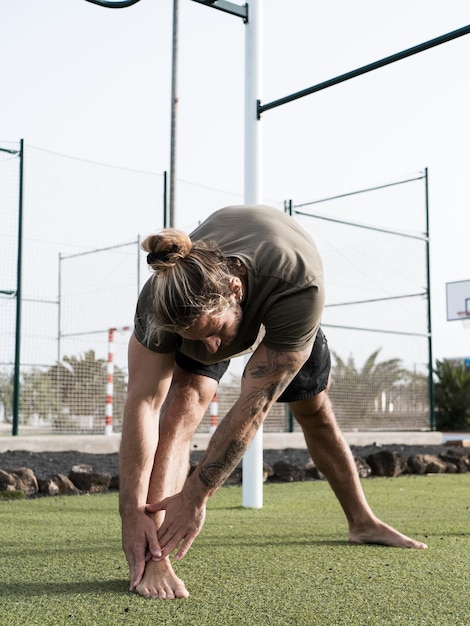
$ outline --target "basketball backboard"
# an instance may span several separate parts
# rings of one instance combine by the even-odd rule
[[[447,319],[447,321],[464,321],[470,319],[470,280],[462,281],[451,282],[446,284]]]

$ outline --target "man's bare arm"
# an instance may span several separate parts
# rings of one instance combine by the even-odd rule
[[[248,363],[243,374],[240,397],[216,430],[207,450],[195,473],[204,487],[206,500],[223,484],[233,471],[243,456],[257,431],[263,422],[272,405],[290,383],[309,356],[311,349],[300,352],[278,352],[267,348],[261,344]]]
[[[173,371],[174,354],[160,354],[148,350],[132,336],[129,346],[129,373],[128,392],[125,407],[120,453],[120,505],[123,510],[144,506],[147,499],[149,481],[158,440],[158,421],[160,409],[167,395]]]
[[[132,336],[129,346],[129,375],[128,394],[125,407],[120,453],[120,482],[119,507],[122,520],[122,531],[123,547],[128,561],[131,577],[131,590],[139,583],[145,567],[145,557],[148,550],[156,556],[160,552],[155,525],[145,513],[150,480],[158,439],[159,412],[168,391],[173,370],[174,355],[158,354],[146,349]]]
[[[187,480],[181,492],[160,502],[147,506],[148,511],[166,510],[165,519],[158,534],[163,557],[167,556],[182,543],[174,557],[180,560],[186,554],[195,538],[199,533],[204,522],[206,502],[220,487],[232,472],[243,456],[255,434],[265,418],[271,406],[292,380],[310,354],[310,349],[299,352],[278,352],[268,349],[262,343],[254,353],[246,367],[242,380],[241,393],[234,405],[221,422],[210,441],[207,451],[196,469]]]

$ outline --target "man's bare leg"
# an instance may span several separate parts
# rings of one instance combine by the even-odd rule
[[[175,372],[169,393],[161,412],[158,443],[153,470],[150,481],[148,502],[157,502],[180,491],[188,475],[191,437],[200,423],[217,389],[217,382],[207,377],[187,373],[175,365]],[[148,560],[142,580],[135,590],[142,596],[163,599],[187,598],[189,594],[183,581],[175,573],[168,557],[160,561]],[[154,520],[158,530],[163,520],[163,514],[156,514]]]
[[[303,430],[307,445],[313,461],[318,469],[327,479],[342,507],[349,525],[349,541],[358,544],[370,543],[396,547],[427,548],[426,544],[422,543],[404,535],[377,518],[372,511],[365,497],[351,450],[338,426],[326,390],[309,399],[291,403],[290,408]]]

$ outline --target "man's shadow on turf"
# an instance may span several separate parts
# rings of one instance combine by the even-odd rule
[[[28,583],[21,586],[17,583],[2,583],[2,594],[3,598],[21,598],[35,596],[41,596],[50,594],[51,596],[58,595],[91,594],[95,595],[99,594],[115,592],[121,594],[129,590],[129,581],[123,578],[118,579],[112,579],[103,581],[97,580],[77,582],[55,582],[46,583],[42,582]]]

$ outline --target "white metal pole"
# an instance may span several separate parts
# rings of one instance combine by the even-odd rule
[[[248,20],[245,33],[245,136],[244,199],[246,204],[258,204],[262,202],[261,155],[261,124],[257,117],[257,101],[261,99],[262,53],[262,6],[263,0],[250,0],[248,8]]]
[[[244,196],[245,204],[260,204],[262,200],[262,163],[261,124],[257,117],[257,101],[261,99],[262,47],[262,8],[263,0],[250,0],[248,4],[248,21],[246,25],[245,40],[245,154],[244,181],[245,189]],[[263,429],[260,427],[243,459],[243,492],[242,503],[244,507],[253,508],[261,508],[263,504]]]
[[[177,137],[178,99],[178,72],[179,56],[178,52],[179,24],[179,0],[173,0],[173,29],[172,52],[172,70],[171,93],[171,125],[170,148],[170,177],[169,212],[169,226],[173,228],[176,227],[176,183],[177,161]],[[164,207],[165,212],[167,207]]]

